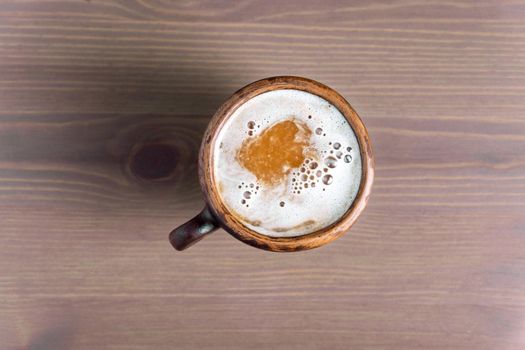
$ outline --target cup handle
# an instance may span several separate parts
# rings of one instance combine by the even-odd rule
[[[186,249],[217,229],[220,227],[211,213],[207,205],[199,214],[189,221],[178,227],[171,232],[169,236],[170,242],[176,250],[181,251]]]

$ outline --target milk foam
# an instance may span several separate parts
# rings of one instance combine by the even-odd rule
[[[272,237],[290,237],[304,235],[326,227],[340,219],[353,203],[358,191],[362,175],[359,145],[354,132],[345,118],[337,108],[319,96],[298,90],[287,89],[266,92],[251,99],[239,107],[226,122],[218,134],[213,154],[215,182],[219,184],[221,199],[230,211],[239,218],[245,226],[258,233]],[[247,138],[254,138],[269,127],[279,122],[293,119],[304,122],[312,132],[311,139],[311,149],[315,149],[318,157],[308,157],[302,165],[289,173],[285,181],[275,186],[271,186],[258,182],[256,177],[241,165],[235,156]]]

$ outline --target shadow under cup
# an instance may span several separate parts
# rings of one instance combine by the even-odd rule
[[[257,248],[273,251],[295,251],[315,248],[330,242],[343,234],[349,229],[366,206],[373,181],[374,169],[374,161],[368,133],[360,118],[347,101],[334,90],[318,82],[305,78],[289,76],[281,76],[260,80],[246,86],[235,93],[222,105],[212,118],[204,136],[199,157],[199,174],[201,186],[207,206],[197,216],[170,233],[170,241],[177,250],[182,250],[193,244],[218,228],[222,228],[241,241]],[[232,209],[231,202],[227,205],[221,195],[214,162],[217,156],[214,152],[222,130],[238,109],[256,96],[275,90],[296,90],[315,95],[327,101],[329,105],[335,107],[346,120],[354,133],[358,146],[361,164],[361,179],[353,201],[347,210],[338,219],[327,225],[310,232],[293,236],[274,236],[270,233],[260,234],[261,229],[249,223],[249,214],[240,215]],[[293,174],[301,175],[297,168]]]

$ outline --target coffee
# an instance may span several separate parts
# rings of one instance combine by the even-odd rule
[[[316,95],[298,90],[286,89],[266,92],[252,98],[236,109],[220,130],[213,151],[213,174],[222,201],[231,213],[246,226],[257,233],[272,237],[290,237],[304,235],[326,227],[336,222],[347,212],[357,195],[362,177],[360,150],[355,134],[348,122],[341,112],[326,100]]]

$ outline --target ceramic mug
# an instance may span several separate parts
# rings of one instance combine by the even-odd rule
[[[368,133],[360,118],[347,101],[338,93],[327,86],[313,80],[291,76],[280,76],[260,80],[246,86],[235,93],[222,105],[212,118],[204,135],[199,154],[199,169],[200,185],[206,201],[204,209],[195,217],[186,223],[172,231],[169,236],[171,244],[178,250],[183,250],[195,243],[217,229],[222,228],[239,240],[257,248],[273,251],[297,251],[315,248],[328,243],[339,237],[349,230],[364,209],[369,198],[374,176],[374,159]],[[346,119],[355,133],[359,146],[361,159],[362,173],[361,180],[357,195],[350,207],[339,220],[328,226],[308,234],[292,237],[271,237],[256,232],[245,226],[236,216],[231,213],[221,199],[214,177],[213,161],[216,138],[221,128],[237,108],[252,98],[260,94],[279,89],[293,89],[307,92],[323,98],[337,108]]]

